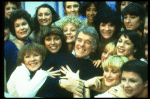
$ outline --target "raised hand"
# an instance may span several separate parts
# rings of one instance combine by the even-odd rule
[[[54,76],[60,76],[61,74],[60,72],[59,74],[60,70],[52,71],[51,70],[55,67],[51,67],[51,68],[47,70],[48,73],[50,77],[55,78]]]
[[[72,72],[72,71],[67,64],[65,69],[65,67],[61,66],[62,69],[60,69],[61,72],[67,76],[61,77],[60,78],[66,78],[66,79],[72,78],[72,79],[81,79],[79,78],[79,70],[76,73]],[[66,69],[67,68],[67,69]]]

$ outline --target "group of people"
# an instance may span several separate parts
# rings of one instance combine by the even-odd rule
[[[38,7],[37,8],[33,17],[25,10],[21,8],[21,2],[5,2],[4,13],[5,11],[4,20],[4,93],[5,97],[43,97],[65,98],[69,97],[76,98],[88,98],[92,97],[97,98],[128,98],[132,97],[139,98],[148,98],[148,2],[136,1],[116,1],[116,10],[111,9],[107,4],[106,1],[90,2],[85,1],[81,4],[80,1],[63,1],[63,5],[65,14],[63,18],[60,19],[59,15],[49,4],[43,4]],[[88,18],[84,21],[81,16]],[[14,37],[14,39],[10,39],[10,35]]]

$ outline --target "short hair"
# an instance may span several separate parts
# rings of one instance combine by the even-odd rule
[[[51,26],[46,28],[45,27],[45,32],[43,34],[40,39],[40,44],[44,45],[45,47],[45,45],[44,41],[46,37],[52,35],[56,35],[60,37],[62,42],[62,46],[60,50],[58,51],[61,52],[67,52],[67,48],[66,45],[67,47],[66,42],[66,38],[63,34],[63,32],[61,28],[57,26]],[[49,52],[48,49],[47,51]]]
[[[21,18],[25,19],[28,23],[30,28],[31,28],[31,30],[30,35],[33,30],[33,25],[32,21],[31,16],[28,12],[22,9],[16,9],[16,10],[12,12],[9,19],[10,21],[10,31],[12,34],[12,35],[16,37],[15,28],[14,24],[17,19],[21,19]]]
[[[105,47],[104,50],[111,51],[113,55],[116,55],[117,54],[117,50],[114,42],[112,42],[108,43]]]
[[[40,54],[41,56],[42,54],[42,61],[44,61],[46,54],[46,49],[43,45],[33,42],[30,43],[24,46],[19,50],[18,54],[17,65],[21,65],[21,63],[24,63],[24,57],[26,53],[32,54],[30,53],[36,52]]]
[[[78,36],[79,33],[82,32],[85,34],[92,36],[94,39],[94,47],[97,47],[99,44],[99,37],[97,32],[95,28],[91,26],[84,25],[80,27],[77,31],[76,37],[75,38],[75,42],[77,40]]]
[[[118,41],[121,36],[124,35],[125,39],[126,37],[130,37],[129,38],[134,45],[134,49],[138,50],[134,53],[134,55],[133,56],[138,59],[142,58],[143,54],[142,56],[142,48],[141,47],[142,43],[140,35],[135,31],[133,30],[124,30],[126,31],[121,31],[118,36],[116,43],[116,45]]]
[[[5,3],[4,9],[5,7],[8,3],[12,3],[12,4],[16,5],[17,9],[23,8],[21,6],[21,2],[17,2],[10,1],[6,2]]]
[[[59,20],[60,19],[58,14],[50,5],[46,4],[43,4],[39,6],[36,10],[35,14],[33,18],[34,22],[34,26],[35,34],[37,34],[39,32],[40,28],[39,29],[40,25],[37,18],[38,16],[37,17],[38,11],[40,8],[46,8],[50,9],[50,10],[52,13],[52,23],[51,24]]]
[[[5,29],[10,27],[10,23],[9,19],[5,16],[4,17],[4,29]]]
[[[82,5],[81,4],[81,8],[80,12],[81,10],[81,15],[84,17],[86,17],[86,9],[93,3],[95,6],[97,10],[97,11],[103,7],[108,6],[106,2],[107,1],[103,1],[95,2],[96,1],[92,2],[84,1]]]
[[[138,60],[131,60],[123,64],[123,66],[121,68],[122,74],[124,70],[125,71],[130,72],[135,72],[136,73],[140,76],[143,81],[144,82],[148,80],[148,64],[142,61]]]
[[[79,3],[79,12],[78,12],[80,16],[81,10],[80,12],[81,8],[81,4],[80,1],[74,1]],[[65,12],[66,10],[66,2],[68,1],[63,1],[63,6]],[[65,13],[64,12],[64,14],[65,14]]]
[[[60,20],[58,25],[59,25],[62,30],[63,30],[63,27],[69,23],[74,25],[78,28],[81,26],[87,24],[85,22],[79,19],[75,16],[67,15],[69,16],[65,16],[62,20]]]
[[[103,8],[99,10],[93,22],[94,26],[96,29],[99,35],[99,37],[101,37],[100,30],[100,23],[106,23],[110,22],[111,24],[115,26],[115,30],[112,37],[116,37],[121,30],[122,23],[121,20],[121,14],[118,12],[113,10],[109,7],[103,7]]]
[[[114,68],[121,69],[122,65],[128,61],[128,58],[124,56],[113,55],[111,56],[107,59],[106,59],[102,65],[103,69],[106,67]]]
[[[123,9],[122,12],[123,19],[124,19],[124,15],[130,14],[131,15],[139,16],[140,17],[140,21],[142,21],[142,22],[138,28],[135,30],[138,30],[143,33],[144,29],[144,26],[145,18],[147,15],[147,13],[145,9],[143,8],[145,7],[137,3],[131,3]],[[124,25],[124,22],[123,20],[123,24],[125,31],[126,29]]]

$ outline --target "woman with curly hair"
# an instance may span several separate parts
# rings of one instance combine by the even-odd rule
[[[39,42],[40,40],[39,41],[40,36],[42,36],[45,29],[46,28],[50,26],[51,26],[51,24],[57,21],[58,19],[59,21],[59,15],[57,13],[50,5],[46,4],[43,4],[41,5],[37,8],[33,19],[34,21],[34,29],[33,38],[35,42]]]
[[[85,2],[87,1],[83,2],[82,6],[81,7],[81,14],[82,16],[87,18],[87,20],[85,22],[88,24],[86,25],[93,26],[93,22],[95,18],[95,17],[97,14],[99,9],[100,9],[104,7],[109,5],[105,4],[107,3],[103,1],[99,2],[87,2],[89,1]]]
[[[12,34],[12,35],[16,37],[15,39],[11,41],[7,41],[4,46],[4,57],[6,60],[7,73],[7,77],[9,77],[13,70],[15,69],[16,65],[17,54],[20,49],[25,45],[31,42],[30,38],[29,40],[29,35],[30,35],[33,29],[32,25],[31,16],[27,11],[20,9],[16,9],[18,10],[13,11],[11,15],[10,16],[10,30]]]
[[[119,33],[121,29],[121,20],[120,13],[111,9],[110,7],[103,7],[103,8],[99,10],[96,17],[95,18],[93,24],[94,22],[94,27],[95,27],[98,33],[99,37],[99,48],[97,48],[96,53],[97,56],[98,54],[97,58],[99,58],[99,60],[102,53],[103,52],[106,45],[111,42],[115,42],[117,39],[116,37]]]
[[[13,95],[15,97],[21,97],[19,98],[28,97],[35,97],[40,95],[39,93],[42,86],[47,82],[45,81],[49,79],[49,77],[53,77],[59,75],[61,75],[56,73],[60,70],[52,72],[50,71],[54,68],[52,67],[46,71],[47,70],[42,70],[41,66],[43,62],[45,59],[46,54],[46,50],[44,46],[33,42],[27,45],[26,45],[19,51],[18,56],[17,64],[18,64],[16,68],[11,75],[8,81],[7,86],[9,94]]]
[[[64,36],[66,37],[66,41],[68,48],[67,48],[69,53],[71,53],[74,48],[75,41],[75,37],[77,32],[77,29],[83,25],[85,25],[85,23],[86,22],[82,21],[76,17],[74,16],[69,15],[69,16],[64,17],[63,20],[58,21],[61,22],[57,25],[59,25],[59,28],[60,26],[63,31]]]

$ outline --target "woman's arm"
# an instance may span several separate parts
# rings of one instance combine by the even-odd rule
[[[38,70],[35,74],[33,78],[32,77],[31,81],[29,76],[22,75],[24,76],[22,77],[18,74],[16,77],[16,89],[19,97],[34,97],[38,91],[44,83],[48,75],[48,74],[47,72],[42,70]]]

